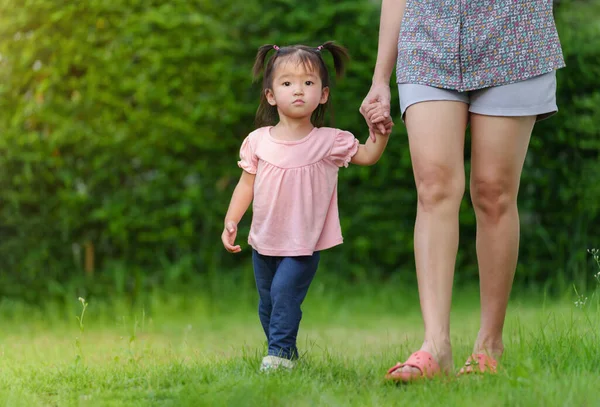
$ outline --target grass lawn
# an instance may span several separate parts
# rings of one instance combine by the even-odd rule
[[[254,306],[255,294],[246,286],[243,295],[231,295],[229,300],[212,301],[207,296],[151,297],[144,307],[137,306],[125,313],[123,304],[91,301],[84,315],[82,333],[75,315],[82,311],[76,298],[67,316],[51,307],[42,312],[6,302],[0,306],[2,335],[0,339],[0,404],[10,406],[205,406],[288,406],[387,406],[391,405],[502,406],[600,406],[600,308],[596,297],[579,310],[570,302],[551,302],[537,296],[515,296],[511,302],[505,333],[505,355],[498,376],[454,378],[408,386],[396,386],[384,383],[382,378],[387,368],[405,358],[420,345],[422,326],[414,289],[408,294],[393,284],[379,287],[363,286],[344,289],[316,281],[306,300],[299,344],[304,355],[296,370],[265,375],[257,371],[264,352],[264,340]],[[454,357],[457,371],[468,355],[478,329],[478,300],[476,295],[456,290],[452,317]]]

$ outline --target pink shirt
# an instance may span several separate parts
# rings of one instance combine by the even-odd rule
[[[337,183],[339,166],[347,167],[352,157],[357,153],[359,142],[351,133],[333,128],[315,128],[301,140],[289,141],[275,139],[270,134],[271,127],[262,127],[249,134],[241,145],[239,167],[252,174],[256,174],[254,187],[253,216],[248,243],[262,255],[275,256],[293,256],[312,255],[314,251],[320,251],[343,243],[337,203]]]

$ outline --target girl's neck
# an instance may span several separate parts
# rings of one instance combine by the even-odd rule
[[[308,135],[314,128],[313,124],[311,123],[310,118],[299,120],[290,119],[290,118],[281,117],[279,122],[271,130],[271,136],[277,139],[293,141],[302,139]]]

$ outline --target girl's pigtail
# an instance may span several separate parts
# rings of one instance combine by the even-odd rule
[[[257,53],[254,65],[252,70],[255,81],[259,79],[264,69],[264,74],[259,106],[256,113],[255,122],[257,127],[276,124],[277,120],[277,110],[276,106],[271,106],[268,102],[266,97],[265,90],[271,86],[270,82],[272,79],[270,78],[272,71],[272,64],[276,56],[269,60],[269,62],[265,65],[268,53],[272,50],[279,51],[278,45],[268,44],[260,47]]]
[[[340,77],[344,74],[346,64],[349,59],[349,55],[347,49],[337,44],[333,41],[327,41],[318,48],[319,52],[322,49],[328,50],[332,55],[337,78]]]
[[[265,62],[268,54],[270,50],[277,49],[276,45],[270,44],[272,45],[264,45],[259,48],[256,57],[254,65],[252,70],[253,76],[255,80],[259,78],[265,66]]]

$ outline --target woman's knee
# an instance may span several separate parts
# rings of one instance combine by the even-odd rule
[[[416,182],[419,204],[422,209],[426,211],[431,211],[443,207],[458,210],[465,190],[465,182],[464,173],[444,166],[437,166],[433,165],[420,171],[417,175]]]
[[[508,212],[517,206],[516,198],[515,187],[508,181],[500,177],[476,177],[471,180],[471,197],[475,211],[479,217],[492,222],[496,222]]]

